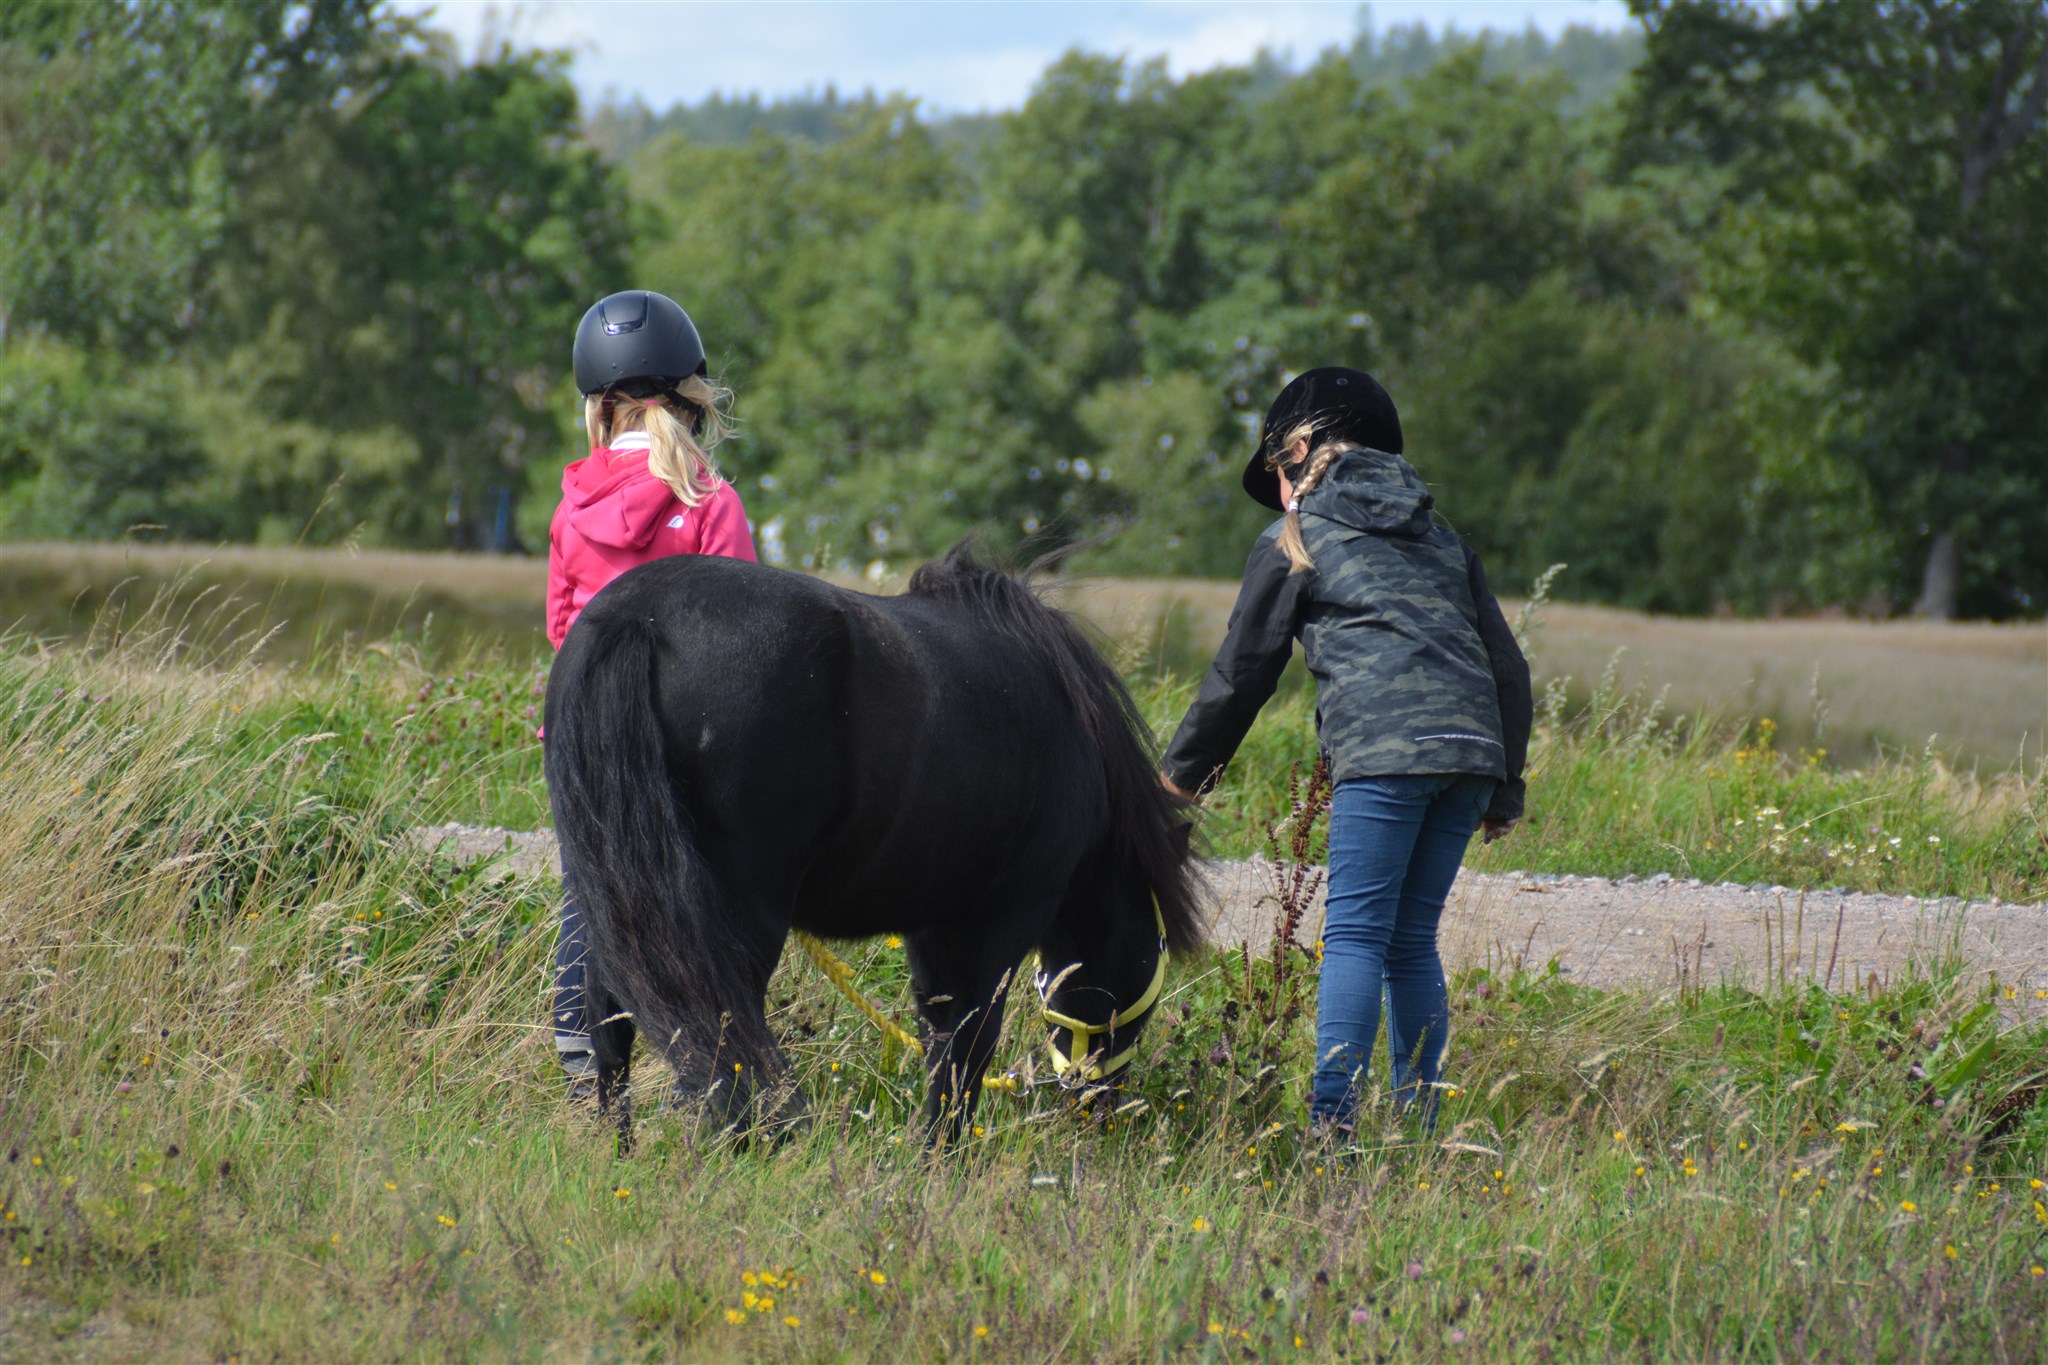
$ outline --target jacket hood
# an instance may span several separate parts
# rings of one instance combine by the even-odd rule
[[[647,470],[646,450],[598,449],[586,458],[572,463],[564,470],[562,486],[568,522],[584,538],[597,544],[635,550],[645,548],[676,500],[671,489]]]
[[[1318,486],[1302,502],[1303,511],[1360,530],[1382,535],[1421,536],[1433,527],[1434,497],[1414,468],[1400,455],[1378,450],[1351,450],[1339,456]]]

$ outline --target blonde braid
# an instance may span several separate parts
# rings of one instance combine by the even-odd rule
[[[1313,562],[1305,547],[1300,527],[1300,507],[1302,500],[1315,490],[1337,458],[1346,452],[1362,448],[1353,442],[1335,441],[1325,445],[1312,459],[1300,479],[1294,483],[1278,545],[1290,564],[1290,574],[1299,574],[1313,567]]]

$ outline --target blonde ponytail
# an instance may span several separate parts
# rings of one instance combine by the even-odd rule
[[[1292,493],[1277,544],[1290,563],[1290,574],[1298,574],[1313,568],[1313,561],[1306,549],[1301,530],[1300,507],[1302,500],[1315,490],[1340,455],[1363,447],[1354,442],[1338,440],[1327,443],[1317,450],[1298,480],[1292,481]],[[1303,423],[1288,434],[1268,464],[1278,469],[1289,451],[1299,445],[1305,449],[1314,434],[1314,423]]]
[[[585,409],[586,432],[593,447],[608,446],[614,437],[626,431],[643,430],[649,438],[648,471],[668,486],[686,507],[696,507],[706,500],[721,481],[711,453],[733,430],[727,410],[732,392],[699,376],[690,376],[676,386],[676,392],[702,415],[693,432],[689,417],[659,398],[636,399],[617,393],[587,397]]]

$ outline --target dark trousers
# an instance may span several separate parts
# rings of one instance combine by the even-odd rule
[[[584,959],[586,948],[584,924],[575,904],[574,879],[565,867],[551,1019],[557,1053],[565,1054],[588,1053],[591,1047],[585,1015],[586,1000]]]

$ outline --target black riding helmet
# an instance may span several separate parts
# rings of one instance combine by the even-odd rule
[[[1241,483],[1251,498],[1276,511],[1284,511],[1277,473],[1266,464],[1288,434],[1306,420],[1317,423],[1310,449],[1334,439],[1350,440],[1370,448],[1399,455],[1404,445],[1398,412],[1390,396],[1373,377],[1362,371],[1340,367],[1325,367],[1304,372],[1288,383],[1271,405],[1264,420],[1261,441],[1244,470]]]
[[[636,399],[669,393],[688,376],[707,374],[706,353],[698,331],[685,311],[670,298],[652,291],[634,290],[611,294],[592,305],[578,324],[573,351],[573,371],[579,391],[588,396],[616,390]]]

